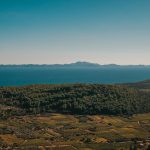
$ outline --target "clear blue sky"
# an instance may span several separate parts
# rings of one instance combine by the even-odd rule
[[[68,63],[78,61],[85,61],[96,62],[100,64],[107,64],[111,63],[122,64],[150,64],[150,0],[0,0],[0,64],[39,64]]]

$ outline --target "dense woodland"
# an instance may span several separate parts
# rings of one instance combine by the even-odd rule
[[[34,85],[22,87],[0,87],[0,109],[1,119],[4,119],[14,115],[35,114],[55,112],[61,113],[78,114],[88,114],[92,115],[97,114],[122,115],[133,115],[131,114],[150,112],[150,92],[138,89],[131,88],[126,85],[111,85],[89,84],[66,84],[62,85]]]

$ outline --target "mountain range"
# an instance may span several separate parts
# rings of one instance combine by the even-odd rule
[[[126,65],[110,64],[106,64],[102,65],[97,63],[93,63],[84,61],[78,61],[78,62],[67,64],[18,64],[20,65],[16,64],[9,64],[7,65],[1,64],[0,67],[11,67],[15,66],[20,67],[45,67],[43,66],[50,67],[68,67],[79,68],[90,67],[94,68],[92,67],[96,68],[94,67],[98,68],[99,67],[104,68],[108,67],[106,68],[123,68],[121,67],[125,68],[123,67],[128,68],[141,68],[150,67],[150,65]]]

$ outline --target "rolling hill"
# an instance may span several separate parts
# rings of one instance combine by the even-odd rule
[[[144,88],[149,89],[148,85],[149,81],[143,81],[145,82],[123,85],[113,85],[91,84],[80,84],[34,85],[18,87],[0,87],[0,149],[19,149],[26,150],[30,149],[35,150],[48,150],[46,149],[55,150],[97,150],[101,149],[104,150],[113,149],[111,150],[122,149],[126,150],[133,149],[148,150],[150,139],[150,130],[149,132],[150,122],[149,114],[150,110],[150,92],[140,90]]]
[[[120,115],[130,115],[140,113],[150,112],[150,92],[141,91],[141,90],[133,88],[137,84],[119,85],[112,85],[90,84],[64,84],[60,85],[35,85],[20,87],[0,87],[0,92],[1,118],[6,118],[12,115],[35,114],[44,113],[53,113],[51,112],[74,114],[91,114],[89,115],[97,114]],[[149,84],[146,81],[141,83],[137,83],[138,87],[142,87]]]

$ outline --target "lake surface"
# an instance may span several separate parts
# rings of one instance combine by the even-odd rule
[[[150,79],[150,68],[74,68],[44,67],[0,67],[0,86],[18,86],[32,84],[50,84],[71,83],[100,83],[107,84],[118,83],[135,82]]]

